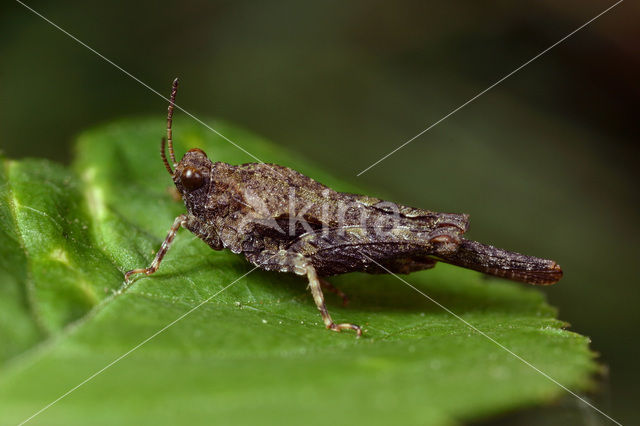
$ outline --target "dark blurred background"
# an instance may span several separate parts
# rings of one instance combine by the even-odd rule
[[[333,1],[311,3],[285,2],[160,1],[58,2],[31,1],[29,5],[164,95],[175,75],[183,81],[178,103],[202,119],[220,116],[305,155],[332,173],[402,203],[442,211],[471,213],[471,236],[488,243],[558,260],[567,274],[558,285],[543,289],[563,320],[570,322],[574,331],[590,336],[603,364],[608,367],[594,397],[600,407],[619,421],[632,423],[640,393],[638,361],[639,292],[638,118],[640,93],[640,4],[627,0],[360,177],[356,174],[614,3],[600,0],[511,2]],[[166,102],[14,1],[4,1],[0,7],[0,148],[10,157],[38,156],[70,163],[74,136],[90,126],[134,115],[165,116]],[[178,120],[191,120],[179,112]]]

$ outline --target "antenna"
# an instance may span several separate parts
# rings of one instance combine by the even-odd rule
[[[165,143],[166,141],[164,137],[163,137],[161,141],[161,157],[165,166],[165,167],[172,176],[174,173],[169,164],[166,157],[165,148]]]
[[[172,85],[172,88],[168,110],[167,121],[167,138],[169,154],[174,167],[177,165],[174,151],[173,147],[172,132],[172,121],[174,109],[176,95],[179,81],[178,82],[178,78],[175,78]],[[163,157],[164,155],[164,148],[163,150]]]

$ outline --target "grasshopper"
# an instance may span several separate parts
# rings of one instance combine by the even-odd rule
[[[178,163],[173,149],[172,124],[178,82],[174,79],[167,116],[167,134],[160,145],[162,160],[186,206],[187,213],[177,217],[150,266],[126,272],[125,279],[128,283],[132,275],[142,273],[150,275],[157,271],[179,228],[186,228],[215,250],[230,249],[233,253],[242,254],[251,263],[264,270],[294,273],[307,277],[311,293],[327,329],[335,331],[354,330],[359,337],[362,333],[361,326],[349,323],[334,323],[324,303],[323,288],[337,293],[347,302],[346,296],[321,277],[352,272],[405,274],[434,267],[437,262],[449,263],[507,279],[533,284],[553,284],[562,277],[562,270],[555,261],[519,254],[463,238],[468,228],[469,216],[464,214],[441,213],[402,205],[367,196],[336,191],[292,169],[275,164],[251,163],[236,165],[211,161],[200,148],[189,149]],[[166,145],[169,152],[170,164],[166,155]]]

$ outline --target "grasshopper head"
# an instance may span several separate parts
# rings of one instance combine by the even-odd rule
[[[176,78],[173,83],[168,110],[167,121],[167,137],[169,156],[171,160],[171,165],[168,160],[165,149],[165,138],[162,139],[161,148],[161,157],[166,169],[172,177],[177,189],[185,201],[192,202],[203,191],[210,186],[209,184],[212,165],[205,152],[198,148],[191,149],[183,156],[182,160],[178,163],[176,161],[172,138],[172,126],[173,114],[178,85],[178,79]]]
[[[173,179],[177,189],[185,199],[190,196],[193,196],[207,189],[209,185],[212,163],[201,149],[193,148],[187,152],[179,163],[175,166],[175,170],[173,174]]]

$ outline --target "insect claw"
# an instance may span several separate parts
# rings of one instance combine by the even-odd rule
[[[137,273],[140,273],[136,270],[130,270],[125,273],[124,279],[127,284],[131,283],[130,282],[131,276]]]
[[[354,324],[346,323],[338,324],[332,323],[328,325],[327,324],[327,329],[329,329],[333,331],[340,332],[344,329],[348,329],[356,331],[356,338],[358,338],[362,336],[362,330],[360,326]]]

